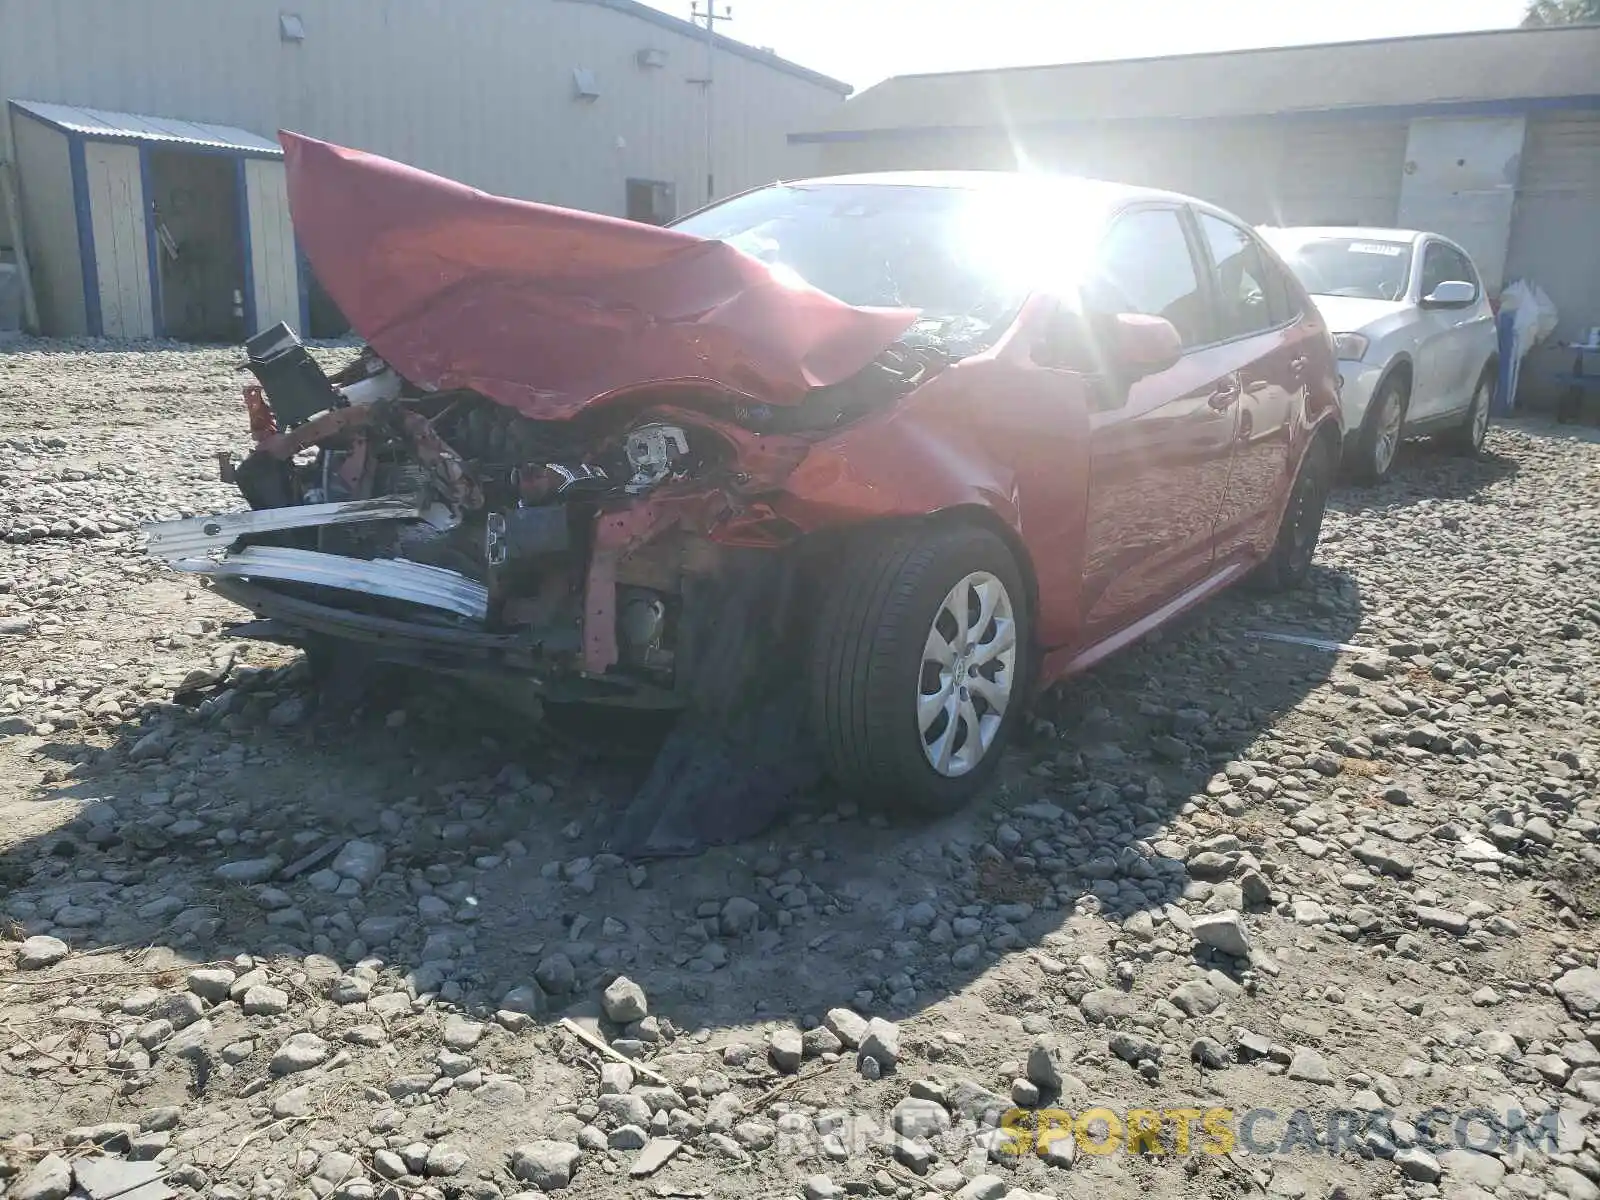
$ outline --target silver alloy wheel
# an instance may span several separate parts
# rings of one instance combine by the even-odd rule
[[[980,571],[967,575],[950,590],[937,611],[925,643],[917,697],[917,722],[927,760],[937,773],[949,779],[965,775],[980,763],[994,742],[1012,698],[1017,675],[1017,628],[1012,602],[1004,583],[992,573]]]
[[[1471,417],[1471,447],[1475,450],[1481,448],[1485,440],[1490,419],[1490,403],[1489,386],[1487,381],[1481,381],[1474,396]]]
[[[1379,475],[1386,473],[1392,464],[1400,443],[1404,412],[1404,407],[1398,394],[1391,390],[1385,392],[1380,398],[1383,407],[1377,415],[1378,423],[1373,452],[1375,473]]]

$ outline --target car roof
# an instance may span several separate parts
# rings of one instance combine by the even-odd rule
[[[1173,192],[1071,175],[992,170],[921,170],[917,171],[889,171],[813,177],[784,181],[787,186],[809,187],[834,185],[924,187],[950,190],[999,191],[1014,189],[1076,193],[1079,199],[1111,206],[1142,200],[1195,204],[1208,208],[1215,207],[1193,197]]]
[[[1291,234],[1303,237],[1345,238],[1370,240],[1415,242],[1427,236],[1439,236],[1416,230],[1359,226],[1259,226],[1260,230],[1267,235],[1278,234]]]

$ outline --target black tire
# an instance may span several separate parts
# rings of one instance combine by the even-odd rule
[[[1445,439],[1449,447],[1456,453],[1469,458],[1476,458],[1481,456],[1485,442],[1496,383],[1496,375],[1492,367],[1486,367],[1480,377],[1465,415],[1460,425],[1449,433]]]
[[[827,770],[837,784],[875,805],[928,816],[956,812],[984,787],[996,769],[1025,707],[1031,644],[1031,614],[1021,571],[1007,545],[997,535],[973,525],[915,529],[862,545],[848,557],[839,574],[830,578],[814,630],[808,667],[811,729]],[[947,596],[966,576],[985,571],[1003,585],[1013,614],[1016,649],[1007,704],[989,746],[963,775],[941,774],[931,763],[918,720],[916,697],[925,691],[923,651]],[[989,624],[978,640],[991,641],[998,626]],[[965,745],[964,735],[958,731],[953,744]],[[937,717],[932,742],[939,743]],[[974,689],[972,704],[982,703]]]
[[[1369,484],[1381,483],[1388,478],[1399,455],[1399,448],[1405,437],[1405,424],[1409,399],[1409,385],[1405,376],[1391,374],[1381,381],[1368,408],[1350,465],[1351,472],[1359,481]],[[1385,449],[1384,434],[1386,414],[1394,404],[1399,407],[1399,426],[1394,432],[1394,446]]]
[[[1308,451],[1295,480],[1272,551],[1252,575],[1252,582],[1257,590],[1275,592],[1291,591],[1304,585],[1309,576],[1337,463],[1332,442],[1319,439]]]

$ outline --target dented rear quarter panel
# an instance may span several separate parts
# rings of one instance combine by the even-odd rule
[[[1077,641],[1081,625],[1080,601],[1089,474],[1089,423],[1085,385],[1077,376],[1038,365],[1032,355],[1042,321],[1056,301],[1041,294],[1027,304],[1005,336],[987,352],[956,362],[891,408],[819,440],[790,476],[772,508],[807,531],[888,519],[966,513],[1000,525],[1034,583],[1037,641],[1047,647]]]

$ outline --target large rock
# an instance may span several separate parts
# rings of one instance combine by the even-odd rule
[[[57,937],[45,935],[37,935],[26,939],[22,944],[18,957],[18,967],[23,970],[37,970],[47,968],[65,959],[71,951],[66,943]]]
[[[1441,1168],[1437,1159],[1426,1150],[1420,1147],[1409,1147],[1399,1150],[1394,1154],[1393,1161],[1405,1176],[1411,1179],[1427,1183],[1434,1183],[1440,1178]]]
[[[164,1182],[164,1166],[153,1161],[126,1161],[122,1158],[109,1156],[93,1156],[75,1160],[74,1173],[78,1194],[90,1200],[170,1200],[178,1194]]]
[[[330,1047],[321,1037],[310,1033],[300,1033],[292,1036],[283,1043],[271,1059],[270,1068],[275,1075],[287,1075],[311,1069],[323,1063],[330,1055]]]
[[[1009,1098],[1003,1097],[970,1080],[962,1079],[948,1090],[948,1104],[950,1109],[962,1118],[974,1121],[981,1125],[998,1125],[1002,1115],[1013,1107]]]
[[[793,1028],[785,1027],[774,1031],[769,1038],[769,1053],[772,1061],[780,1071],[791,1073],[798,1070],[803,1058],[803,1037],[800,1031]]]
[[[976,1177],[955,1193],[955,1200],[999,1200],[1009,1191],[1009,1186],[1005,1180],[993,1175],[984,1174]]]
[[[202,968],[190,972],[185,982],[190,991],[209,1003],[215,1004],[227,999],[235,979],[234,972],[226,968]]]
[[[1600,1013],[1600,970],[1593,968],[1577,968],[1566,972],[1555,981],[1554,989],[1573,1015],[1582,1018],[1592,1017]]]
[[[1169,996],[1170,1002],[1188,1017],[1196,1017],[1209,1014],[1222,1004],[1222,994],[1213,986],[1205,980],[1191,979],[1178,986]]]
[[[1295,1047],[1285,1075],[1290,1079],[1324,1085],[1331,1085],[1335,1082],[1333,1074],[1327,1063],[1319,1053],[1309,1047]]]
[[[897,1024],[881,1018],[872,1018],[868,1024],[867,1030],[859,1045],[859,1058],[873,1058],[883,1070],[893,1069],[900,1059],[900,1032]]]
[[[260,858],[237,860],[219,865],[213,872],[214,876],[221,881],[246,886],[265,882],[273,876],[282,865],[282,861],[274,855]]]
[[[288,1011],[289,999],[287,992],[282,989],[266,984],[257,984],[247,989],[239,999],[243,1012],[248,1015],[275,1016]]]
[[[1439,1155],[1439,1162],[1445,1174],[1449,1176],[1451,1184],[1457,1187],[1475,1185],[1487,1191],[1494,1191],[1506,1177],[1506,1167],[1495,1156],[1457,1147],[1445,1151]]]
[[[727,900],[721,909],[719,921],[721,930],[725,935],[740,936],[754,931],[759,921],[760,907],[753,901],[743,896],[735,896]]]
[[[647,996],[641,986],[625,976],[620,976],[605,988],[602,998],[602,1005],[608,1019],[620,1025],[624,1025],[641,1020],[649,1014]]]
[[[72,1171],[66,1159],[56,1154],[51,1154],[40,1160],[20,1182],[12,1186],[7,1193],[9,1200],[64,1200],[72,1190]]]
[[[453,1014],[446,1019],[443,1031],[443,1041],[449,1049],[459,1052],[466,1052],[475,1047],[484,1035],[485,1027],[482,1023],[469,1020],[457,1014]]]
[[[449,1177],[458,1175],[465,1170],[470,1161],[469,1156],[465,1150],[453,1144],[445,1142],[437,1142],[429,1149],[425,1164],[425,1174],[431,1177]]]
[[[500,1002],[500,1010],[515,1014],[538,1015],[546,1011],[545,994],[541,988],[532,984],[517,985],[509,990]]]
[[[331,870],[341,877],[353,880],[363,887],[370,887],[377,879],[386,864],[386,851],[382,845],[368,841],[357,839],[345,843],[331,864]]]
[[[907,1138],[931,1138],[949,1131],[952,1126],[951,1116],[943,1105],[933,1100],[913,1097],[901,1101],[894,1109],[891,1115],[891,1125],[896,1132]]]
[[[545,993],[553,995],[563,995],[572,991],[576,983],[576,968],[569,957],[557,951],[542,958],[535,968],[535,979],[540,987]]]
[[[1200,942],[1224,953],[1239,958],[1247,958],[1251,951],[1251,943],[1239,912],[1231,909],[1225,909],[1217,912],[1203,914],[1193,919],[1193,935]]]
[[[582,1155],[580,1147],[572,1143],[549,1140],[537,1140],[518,1147],[511,1152],[510,1167],[514,1177],[547,1192],[563,1189],[569,1185],[575,1167]]]
[[[1352,855],[1369,867],[1383,874],[1403,879],[1410,878],[1414,870],[1414,863],[1410,855],[1377,842],[1363,842],[1352,849]]]
[[[1133,995],[1114,988],[1100,988],[1086,993],[1079,1002],[1080,1008],[1086,1020],[1092,1023],[1099,1024],[1110,1020],[1130,1018],[1143,1010],[1144,1004]]]
[[[1068,1051],[1059,1038],[1047,1035],[1035,1039],[1026,1063],[1026,1078],[1048,1096],[1060,1093],[1068,1057]]]
[[[852,1010],[844,1008],[834,1008],[827,1013],[824,1022],[827,1028],[836,1035],[846,1047],[853,1049],[858,1048],[867,1034],[868,1028],[867,1020]]]

